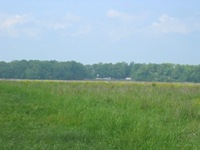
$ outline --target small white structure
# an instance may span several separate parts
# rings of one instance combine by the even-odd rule
[[[128,77],[124,79],[127,80],[129,81],[132,80],[130,77]]]

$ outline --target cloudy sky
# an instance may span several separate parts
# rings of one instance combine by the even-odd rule
[[[9,61],[26,59],[27,60],[47,60],[68,61],[72,60],[86,64],[92,64],[101,62],[106,63],[126,62],[145,63],[165,63],[188,64],[200,64],[200,0],[107,0],[30,0],[0,0],[0,61]]]

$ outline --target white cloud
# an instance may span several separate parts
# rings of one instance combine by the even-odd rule
[[[81,21],[81,17],[78,16],[72,13],[66,13],[62,18],[58,20],[57,18],[46,19],[45,17],[39,19],[35,17],[33,17],[27,14],[16,15],[6,14],[0,14],[0,35],[8,36],[13,37],[26,36],[31,37],[36,36],[47,31],[56,30],[54,31],[61,30],[66,30],[66,29],[71,27],[75,24],[79,23]],[[81,29],[76,29],[79,30]]]
[[[55,30],[64,29],[67,27],[67,24],[63,23],[55,23],[53,26]]]
[[[64,30],[68,28],[74,24],[75,24],[81,21],[81,17],[78,16],[72,13],[66,13],[64,16],[59,19],[51,17],[51,19],[41,18],[43,19],[34,19],[35,24],[49,30]]]
[[[40,21],[35,20],[31,15],[27,14],[16,15],[6,14],[0,14],[0,35],[11,37],[15,37],[14,38],[23,36],[30,37],[35,37],[44,31],[41,30],[43,30],[39,22]]]
[[[165,15],[160,16],[157,22],[154,22],[151,27],[152,27],[153,30],[159,32],[166,34],[168,33],[172,33],[187,34],[189,32],[189,28],[188,27],[185,23],[178,19],[173,17],[167,16],[169,15],[163,14]]]
[[[131,21],[135,19],[135,17],[126,13],[124,13],[117,11],[113,9],[110,9],[109,11],[108,9],[107,16],[113,18],[118,18],[122,20],[123,21]]]
[[[3,27],[4,29],[13,27],[19,24],[21,24],[25,23],[29,21],[29,19],[28,15],[25,14],[21,15],[12,15],[0,14],[0,26],[1,30]]]
[[[20,27],[27,23],[28,23],[32,22],[32,18],[31,16],[27,14],[17,15],[1,14],[0,15],[0,35],[4,35],[14,37],[18,37],[23,31],[24,30],[20,28]]]
[[[48,26],[53,29],[56,30],[63,30],[68,28],[74,24],[79,22],[81,21],[81,17],[76,15],[72,13],[66,13],[64,17],[64,18],[59,21],[51,22],[53,23],[48,23]]]
[[[119,22],[117,23],[111,24],[106,27],[107,28],[106,31],[105,31],[110,38],[111,40],[116,42],[120,40],[126,39],[132,37],[138,33],[144,25],[146,20],[147,20],[149,16],[149,12],[141,12],[137,14],[130,14],[122,12],[116,11],[118,10],[111,9],[107,11],[106,15],[110,18],[115,18],[121,21],[119,24]]]

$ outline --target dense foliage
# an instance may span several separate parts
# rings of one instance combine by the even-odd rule
[[[84,65],[80,63],[73,61],[60,62],[56,61],[47,61],[31,60],[29,61],[23,60],[19,61],[5,62],[0,62],[0,78],[7,79],[47,79],[68,80],[72,80],[95,79],[114,79],[119,80],[124,79],[128,77],[135,81],[148,81],[171,82],[200,82],[200,65],[182,65],[166,63],[162,64],[141,64],[133,62],[129,64],[122,62],[114,64],[110,63],[101,63],[90,65]]]

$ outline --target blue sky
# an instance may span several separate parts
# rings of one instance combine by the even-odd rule
[[[0,61],[9,61],[26,59],[27,60],[47,60],[68,61],[72,60],[86,64],[92,64],[101,62],[106,63],[126,62],[145,63],[163,63],[190,64],[195,65],[200,64],[200,0],[138,0],[76,0],[72,1],[66,0],[36,0],[32,1],[22,0],[0,0]]]

